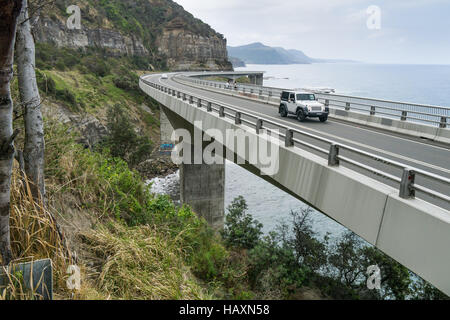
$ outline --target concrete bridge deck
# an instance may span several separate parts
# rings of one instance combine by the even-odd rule
[[[312,150],[304,150],[281,145],[280,160],[280,172],[273,176],[264,176],[263,178],[307,203],[353,231],[404,265],[448,294],[450,293],[450,276],[446,274],[450,268],[450,252],[447,247],[450,242],[450,213],[448,209],[448,201],[438,201],[425,195],[415,199],[403,199],[398,196],[398,189],[377,174],[370,175],[350,166],[329,167],[325,158]],[[209,127],[224,130],[228,128],[243,128],[255,136],[254,129],[245,125],[237,125],[228,118],[222,118],[195,105],[158,89],[184,92],[202,100],[224,105],[256,115],[277,123],[328,139],[336,141],[373,154],[378,154],[380,158],[401,162],[442,177],[450,177],[449,148],[445,146],[431,145],[420,140],[334,121],[324,124],[312,120],[301,124],[294,119],[281,119],[278,115],[277,109],[266,104],[229,96],[179,83],[171,76],[165,81],[156,75],[146,77],[140,84],[145,92],[163,104],[172,117],[183,119],[185,126],[193,126],[195,120],[201,120]],[[422,176],[420,183],[447,196],[450,195],[448,183],[440,183]],[[384,172],[392,170],[376,159],[370,165]],[[352,156],[353,161],[363,161],[359,154],[345,155],[346,158]],[[297,135],[293,138],[308,143],[310,137]],[[247,166],[248,170],[260,176],[260,168]],[[253,147],[247,146],[250,152]]]
[[[315,119],[308,119],[301,124],[294,118],[281,118],[278,113],[278,108],[265,103],[222,94],[184,84],[172,77],[166,80],[158,79],[160,83],[203,97],[212,101],[228,105],[234,108],[263,116],[279,123],[284,123],[294,128],[298,128],[312,134],[337,141],[365,151],[427,171],[450,179],[450,145],[440,144],[433,144],[426,140],[389,132],[356,124],[351,124],[337,120],[329,119],[327,123],[321,123]],[[433,185],[441,189],[444,194],[450,195],[450,186],[439,186],[434,182],[419,178],[419,181],[427,186]],[[427,195],[423,195],[423,199],[442,206],[450,211],[450,203],[433,199]],[[373,161],[372,165],[377,169],[387,170],[392,174],[396,171],[385,167],[378,161]],[[390,182],[374,175],[373,177],[380,180],[389,185],[394,185]],[[306,137],[298,137],[309,142],[313,142]],[[353,168],[358,171],[358,168]]]

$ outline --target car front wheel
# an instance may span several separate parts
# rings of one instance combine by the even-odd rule
[[[327,121],[328,117],[326,116],[322,117],[319,118],[320,122],[324,122],[323,123]]]
[[[306,116],[303,110],[301,110],[301,109],[297,111],[297,120],[301,122],[305,121],[306,117]]]

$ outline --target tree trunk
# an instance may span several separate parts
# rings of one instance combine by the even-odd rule
[[[35,45],[31,30],[30,20],[28,18],[28,0],[22,0],[22,8],[17,29],[16,51],[19,86],[20,95],[24,117],[25,133],[25,141],[23,153],[25,172],[30,182],[30,186],[33,197],[38,202],[41,200],[45,201],[44,161],[44,152],[45,148],[43,120],[41,110],[41,100],[37,84],[35,70]]]
[[[8,264],[12,258],[10,243],[10,229],[9,225],[10,207],[10,189],[13,161],[15,152],[14,148],[13,115],[13,105],[10,88],[10,84],[13,74],[14,44],[18,17],[21,10],[22,3],[21,0],[0,0],[0,252],[3,264]]]

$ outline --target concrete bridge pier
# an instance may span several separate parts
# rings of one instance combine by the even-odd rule
[[[196,164],[194,157],[195,151],[194,146],[185,141],[185,148],[191,148],[191,160],[180,165],[180,199],[183,204],[188,204],[196,214],[204,218],[213,229],[218,230],[223,229],[224,223],[225,173],[225,164],[215,164],[209,165],[204,163]],[[161,114],[161,152],[167,152],[170,157],[172,149],[168,150],[163,149],[164,144],[176,143],[171,139],[174,128],[187,130],[191,133],[191,137],[194,137],[194,127],[183,119],[179,117],[165,107],[162,107]],[[207,144],[203,141],[201,149],[203,151]],[[203,138],[203,133],[195,132],[198,134]]]
[[[160,143],[159,154],[162,156],[170,157],[172,151],[174,147],[174,141],[172,141],[172,134],[174,130],[173,126],[172,125],[167,116],[163,110],[160,110]]]
[[[248,76],[252,84],[262,86],[263,84],[263,74],[252,74],[248,75]]]
[[[180,167],[180,181],[181,201],[191,206],[194,212],[205,219],[212,228],[216,230],[221,230],[224,226],[224,214],[225,166],[221,164],[208,165],[206,164],[182,164]]]

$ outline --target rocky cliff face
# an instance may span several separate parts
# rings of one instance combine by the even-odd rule
[[[158,52],[168,57],[168,65],[175,70],[201,70],[206,68],[212,70],[230,70],[232,67],[228,59],[226,47],[226,40],[216,36],[208,37],[194,34],[181,29],[175,29],[169,30],[165,29],[157,41]]]
[[[143,0],[135,1],[128,0],[104,2],[100,1],[87,2],[83,0],[79,0],[81,9],[81,30],[69,30],[66,25],[67,16],[65,12],[66,0],[56,0],[57,7],[42,14],[34,27],[34,33],[36,42],[53,43],[59,47],[80,48],[85,49],[89,47],[102,48],[111,55],[148,56],[159,61],[166,61],[168,68],[175,70],[231,70],[232,66],[228,59],[226,40],[221,34],[217,33],[207,25],[195,18],[171,0]]]
[[[124,35],[117,31],[110,29],[98,28],[92,29],[82,26],[82,30],[71,30],[67,28],[63,21],[50,19],[50,18],[43,16],[36,22],[34,29],[34,34],[36,42],[53,43],[59,47],[80,48],[85,49],[88,47],[93,47],[105,49],[111,54],[116,56],[125,55],[131,55],[144,56],[149,54],[148,50],[144,45],[141,40],[133,35]]]

